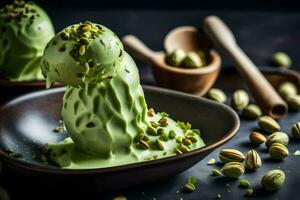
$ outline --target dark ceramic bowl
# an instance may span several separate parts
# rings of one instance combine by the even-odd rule
[[[31,92],[32,92],[44,89],[46,88],[46,85],[44,80],[38,81],[32,81],[14,82],[3,79],[0,78],[0,89],[1,93],[0,98],[0,104],[1,104],[17,96]],[[56,83],[54,83],[52,87],[60,87],[61,85],[62,84]]]
[[[46,91],[36,92],[22,96],[10,102],[0,109],[0,157],[4,161],[6,170],[17,177],[26,177],[31,179],[38,178],[37,185],[41,186],[42,182],[50,187],[53,182],[58,189],[58,184],[69,185],[74,185],[75,188],[86,188],[92,185],[97,185],[97,190],[108,190],[129,187],[155,181],[178,174],[194,165],[219,146],[225,143],[233,137],[238,131],[240,122],[238,116],[232,109],[227,106],[210,101],[203,98],[169,90],[146,86],[145,85],[144,90],[147,102],[149,107],[153,107],[158,111],[164,111],[169,113],[173,119],[191,122],[194,128],[198,128],[202,131],[202,136],[207,145],[203,148],[195,150],[185,154],[152,161],[138,163],[121,166],[97,169],[77,170],[63,169],[53,166],[45,164],[32,158],[32,154],[39,154],[42,150],[45,143],[61,141],[66,135],[66,133],[54,133],[53,128],[57,126],[60,118],[64,88],[51,89]],[[12,158],[4,152],[8,149],[14,149],[14,152],[23,154],[21,158]],[[20,183],[27,178],[20,178]]]

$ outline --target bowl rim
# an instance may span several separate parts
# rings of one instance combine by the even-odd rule
[[[163,61],[163,64],[159,63],[154,63],[154,65],[156,68],[160,68],[172,73],[178,74],[191,75],[202,75],[212,73],[219,70],[221,67],[221,56],[214,50],[210,50],[211,62],[205,66],[198,68],[187,68],[170,66],[165,62],[166,54],[162,52],[158,52],[157,55],[158,58]]]
[[[168,157],[155,160],[133,163],[129,164],[110,167],[89,169],[68,169],[60,168],[53,166],[39,165],[26,161],[8,156],[1,148],[0,151],[0,158],[5,161],[14,166],[28,171],[32,171],[40,173],[52,174],[61,175],[84,175],[102,173],[110,173],[118,171],[124,171],[132,169],[139,168],[145,166],[149,167],[161,164],[161,163],[174,161],[175,160],[193,156],[196,154],[200,154],[205,152],[209,152],[214,149],[224,144],[231,139],[236,135],[240,127],[240,120],[237,114],[233,109],[226,105],[217,103],[211,100],[198,96],[176,91],[157,87],[153,86],[143,85],[143,89],[145,89],[175,96],[183,96],[192,100],[200,100],[221,107],[227,111],[233,118],[234,122],[232,128],[227,132],[219,139],[213,143],[198,149],[193,150],[187,153],[180,155],[176,155]],[[0,110],[6,109],[15,104],[25,100],[48,94],[61,92],[65,90],[65,86],[60,88],[55,88],[41,91],[33,92],[26,94],[16,98],[1,106]]]

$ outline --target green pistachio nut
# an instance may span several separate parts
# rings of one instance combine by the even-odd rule
[[[203,66],[206,66],[208,63],[206,55],[207,54],[203,51],[199,51],[197,52],[201,60],[202,60]]]
[[[262,178],[261,183],[264,189],[266,189],[268,191],[274,191],[280,189],[283,184],[285,180],[285,173],[281,170],[279,170],[275,169],[277,170],[272,170],[266,173]]]
[[[288,97],[287,101],[289,108],[293,109],[294,110],[300,110],[300,95],[296,95]]]
[[[167,62],[169,65],[178,67],[179,66],[183,63],[182,62],[186,56],[186,52],[182,49],[176,49],[172,51],[172,53],[167,56]]]
[[[222,174],[228,177],[237,178],[243,175],[245,170],[244,165],[242,163],[238,162],[230,162],[226,164],[225,164],[221,170]]]
[[[294,138],[299,139],[300,139],[300,122],[296,122],[298,123],[293,124],[292,129],[292,134]]]
[[[239,183],[239,186],[245,188],[249,188],[250,187],[250,183],[249,182],[247,179],[241,179]]]
[[[261,167],[262,163],[261,159],[258,153],[254,150],[250,150],[250,152],[249,150],[246,156],[245,163],[246,168],[250,170],[255,170]]]
[[[243,162],[245,160],[245,156],[239,151],[234,149],[222,149],[219,154],[219,158],[221,162],[225,164],[231,162]]]
[[[261,144],[265,142],[266,142],[266,137],[260,133],[258,132],[253,131],[249,136],[250,141],[255,144]]]
[[[277,52],[273,54],[273,56],[272,60],[273,64],[278,65],[276,66],[287,68],[291,66],[292,65],[292,61],[291,59],[286,53],[282,52]]]
[[[222,90],[215,88],[213,88],[209,90],[207,94],[207,97],[212,100],[220,103],[225,103],[227,99],[227,98],[225,94]]]
[[[212,169],[211,171],[211,175],[214,176],[221,176],[221,172],[220,171],[216,169]]]
[[[247,117],[248,118],[252,118],[254,119],[260,117],[262,115],[262,111],[261,111],[260,107],[255,104],[250,104],[244,108],[243,112],[243,116]]]
[[[268,116],[263,116],[259,118],[259,120],[258,124],[260,128],[264,131],[269,132],[267,133],[272,133],[280,130],[280,125],[272,118]]]
[[[198,54],[194,52],[188,52],[182,63],[183,66],[189,68],[198,68],[203,66],[203,64]]]
[[[297,90],[298,92],[296,85],[294,83],[290,82],[285,82],[281,84],[280,85],[278,88],[278,92],[281,97],[285,100],[287,100],[289,97],[297,95]]]
[[[289,138],[287,134],[283,132],[276,132],[272,134],[267,137],[266,145],[268,149],[273,143],[280,143],[286,146],[287,146],[289,142]]]
[[[238,90],[236,90],[233,94],[231,102],[232,107],[237,110],[241,110],[245,108],[249,103],[249,97],[245,90],[240,89]]]
[[[289,154],[289,152],[287,148],[287,147],[280,143],[274,143],[270,146],[269,151],[270,157],[275,160],[282,160],[286,158]]]

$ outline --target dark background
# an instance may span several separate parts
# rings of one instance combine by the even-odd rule
[[[190,25],[199,27],[204,17],[213,14],[222,18],[232,30],[242,48],[258,66],[269,66],[272,54],[276,51],[283,51],[289,54],[293,61],[292,69],[300,70],[300,58],[299,54],[300,42],[300,6],[296,5],[298,1],[282,0],[265,1],[261,0],[230,0],[226,1],[208,0],[169,0],[156,1],[146,0],[109,0],[105,1],[89,0],[36,0],[35,2],[42,6],[48,13],[52,20],[57,31],[71,24],[86,20],[88,20],[102,24],[110,28],[121,37],[127,34],[135,34],[151,48],[155,50],[162,50],[164,36],[171,30],[177,26]],[[132,190],[94,195],[91,199],[107,199],[118,194],[124,194],[131,199],[152,199],[152,197],[160,197],[157,199],[180,199],[176,192],[191,174],[200,178],[199,190],[189,196],[182,196],[186,199],[197,199],[202,195],[211,199],[215,199],[216,195],[225,184],[214,184],[209,174],[210,172],[205,163],[211,157],[217,158],[217,150],[215,152],[190,170],[174,178],[156,185],[141,186]],[[280,192],[258,197],[260,199],[298,199],[298,195],[294,197],[292,189],[299,190],[299,161],[291,156],[281,165],[288,170],[289,182]],[[250,147],[239,146],[241,142],[248,141],[248,134],[251,129],[256,126],[256,122],[242,121],[242,128],[238,136],[227,145],[246,151]],[[154,84],[150,68],[143,64],[138,62],[142,83]],[[226,196],[222,199],[240,199],[244,191],[234,189],[231,194],[225,191],[221,194]],[[284,131],[288,132],[292,122],[299,119],[299,114],[293,114],[282,123]],[[232,68],[231,62],[221,53],[223,62],[222,69]],[[261,172],[247,175],[257,182]],[[279,163],[272,163],[264,166],[276,168]],[[292,150],[299,147],[299,143],[293,143]],[[234,83],[236,87],[241,87],[242,81]],[[0,0],[0,8],[3,4],[9,0]],[[142,191],[147,194],[147,198],[141,195]],[[235,181],[233,189],[239,184]],[[291,172],[295,173],[295,180]],[[210,190],[206,188],[215,188]]]

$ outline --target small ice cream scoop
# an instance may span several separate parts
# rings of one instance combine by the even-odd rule
[[[14,81],[26,81],[43,79],[40,67],[41,56],[46,45],[54,35],[54,29],[51,21],[46,12],[39,6],[31,2],[26,2],[22,0],[15,0],[12,4],[8,4],[4,8],[0,9],[0,76],[6,79]]]

